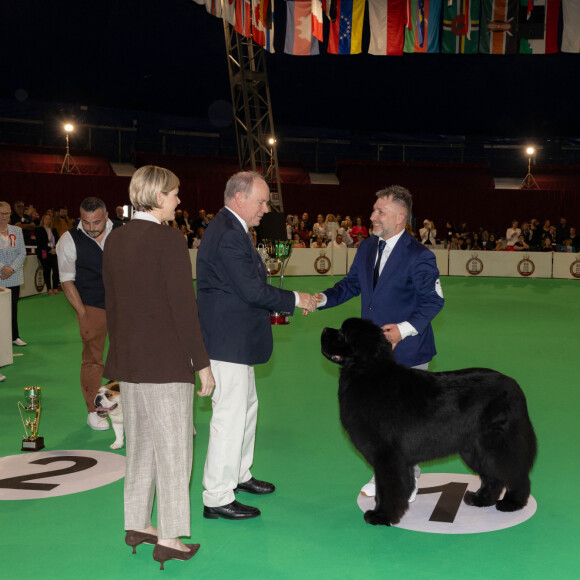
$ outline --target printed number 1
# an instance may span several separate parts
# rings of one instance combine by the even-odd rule
[[[458,511],[469,483],[450,482],[443,485],[418,489],[418,494],[430,494],[440,492],[441,495],[428,521],[448,523],[453,523]]]

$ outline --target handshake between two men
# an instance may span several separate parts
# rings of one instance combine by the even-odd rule
[[[306,293],[298,292],[299,298],[298,307],[303,309],[303,315],[306,316],[307,314],[315,311],[322,297],[323,296],[319,294],[313,295]]]

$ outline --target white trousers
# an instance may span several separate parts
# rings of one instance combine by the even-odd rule
[[[126,436],[125,517],[125,530],[144,529],[151,525],[151,514],[155,492],[157,496],[157,525],[159,538],[167,539],[190,535],[190,497],[189,488],[192,466],[193,434],[193,398],[194,386],[190,383],[158,384],[120,382],[123,405],[123,417]]]
[[[213,411],[210,427],[209,441],[203,477],[203,504],[208,507],[219,507],[233,502],[235,498],[233,490],[240,483],[244,483],[252,477],[250,471],[253,461],[258,402],[255,384],[254,368],[247,365],[210,360],[212,372],[217,383],[212,397]]]

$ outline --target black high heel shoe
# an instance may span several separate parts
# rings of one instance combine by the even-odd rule
[[[157,544],[158,537],[154,535],[133,530],[128,530],[126,534],[125,540],[126,544],[133,547],[133,554],[137,553],[136,552],[136,546],[142,543],[150,544],[153,545]]]
[[[200,544],[185,544],[189,551],[183,551],[156,544],[153,553],[153,559],[161,563],[160,570],[164,570],[164,562],[171,559],[176,560],[185,561],[191,559],[196,554],[200,547]]]

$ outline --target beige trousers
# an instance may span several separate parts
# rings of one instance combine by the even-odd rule
[[[151,515],[154,497],[157,493],[157,526],[159,538],[166,539],[190,535],[190,497],[189,488],[192,466],[193,434],[193,399],[194,385],[190,383],[179,383],[157,384],[120,382],[123,406],[123,417],[126,436],[125,517],[125,530],[143,529],[151,525]]]
[[[210,360],[212,372],[217,383],[212,397],[213,411],[210,427],[209,441],[203,479],[203,502],[205,506],[216,507],[229,504],[236,499],[233,490],[238,484],[248,481],[252,476],[250,471],[253,461],[258,405],[253,366]]]

